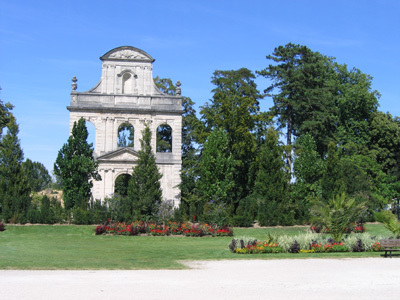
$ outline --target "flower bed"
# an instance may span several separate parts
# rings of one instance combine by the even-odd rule
[[[118,223],[106,225],[98,225],[95,230],[96,235],[106,234],[123,235],[132,235],[147,234],[155,236],[182,235],[190,237],[215,236],[220,237],[229,236],[233,236],[233,228],[225,227],[220,228],[209,224],[197,224],[185,223],[169,222],[165,225],[158,224],[149,222],[147,223],[140,221],[136,221],[130,224],[124,223]]]
[[[256,239],[249,237],[245,237],[233,239],[229,245],[229,249],[234,253],[241,254],[279,253],[320,253],[343,252],[349,252],[382,251],[379,241],[381,237],[372,237],[367,233],[350,234],[340,242],[335,242],[332,238],[328,238],[312,232],[308,232],[297,236],[268,236],[267,241],[257,241]]]
[[[264,242],[258,242],[254,245],[248,245],[243,248],[237,248],[236,247],[235,252],[239,254],[249,254],[268,253],[282,253],[283,249],[276,244],[274,243],[268,244],[270,243]]]
[[[366,232],[366,230],[365,226],[361,223],[354,223],[349,227],[345,229],[345,232],[348,233],[362,233]],[[330,229],[326,227],[324,228],[323,228],[320,226],[312,225],[310,228],[311,231],[317,233],[330,233]]]

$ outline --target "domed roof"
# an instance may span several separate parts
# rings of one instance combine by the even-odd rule
[[[131,46],[122,46],[113,49],[109,51],[101,57],[99,58],[103,61],[107,60],[130,61],[139,61],[154,62],[155,60],[149,54],[142,50]]]

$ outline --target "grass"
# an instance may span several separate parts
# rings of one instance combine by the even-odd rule
[[[191,260],[251,259],[321,258],[379,257],[381,253],[366,252],[358,253],[326,253],[290,254],[284,253],[278,254],[240,255],[231,253],[227,247],[231,239],[230,237],[213,237],[191,238],[187,237],[117,236],[94,236],[94,230],[95,226],[53,225],[20,226],[6,225],[6,231],[0,232],[0,269],[139,269],[182,269],[187,268],[178,261]],[[246,235],[262,240],[270,233],[293,235],[306,231],[308,227],[275,227],[273,228],[235,228],[235,237]],[[366,226],[370,235],[378,235],[388,236],[392,234],[380,224],[370,224]]]

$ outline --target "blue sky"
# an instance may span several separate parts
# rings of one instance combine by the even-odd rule
[[[374,77],[373,88],[381,93],[380,110],[400,116],[399,94],[400,72],[400,0],[310,1],[269,1],[202,0],[194,1],[132,1],[84,1],[0,0],[0,85],[2,89],[0,97],[4,102],[11,102],[15,107],[13,111],[20,126],[19,136],[26,158],[41,162],[51,171],[59,149],[67,141],[69,126],[69,113],[66,108],[70,103],[71,77],[78,77],[78,91],[85,91],[95,86],[101,76],[101,62],[98,58],[115,47],[129,45],[142,49],[156,59],[153,68],[153,75],[182,81],[182,95],[191,97],[198,108],[211,98],[212,85],[210,79],[214,70],[230,70],[245,67],[253,71],[264,69],[269,63],[264,56],[272,53],[275,47],[291,42],[308,46],[311,50],[335,57],[339,63],[344,63]],[[261,91],[269,85],[265,78],[258,78],[257,83]],[[262,104],[263,110],[272,105],[272,99],[264,99]]]

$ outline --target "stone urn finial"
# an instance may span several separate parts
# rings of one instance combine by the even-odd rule
[[[181,94],[181,87],[180,89],[181,84],[179,80],[178,80],[176,84],[176,94],[180,96]]]
[[[72,79],[72,83],[73,81],[72,86],[72,90],[75,91],[77,90],[77,83],[76,82],[78,81],[76,77],[74,76]]]

